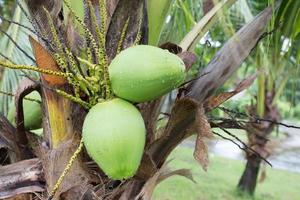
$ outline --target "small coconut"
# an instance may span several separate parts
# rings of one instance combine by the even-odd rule
[[[38,129],[41,128],[42,124],[42,111],[41,104],[35,101],[25,99],[24,98],[23,103],[24,123],[25,129],[28,130]],[[15,121],[16,109],[14,100],[12,101],[9,107],[7,118],[15,127]],[[39,93],[36,91],[34,91],[24,97],[27,98],[40,101],[41,101],[41,97]]]

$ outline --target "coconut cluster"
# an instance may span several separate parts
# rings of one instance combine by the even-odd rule
[[[112,179],[119,180],[130,178],[135,174],[140,164],[144,148],[146,135],[146,131],[142,115],[132,103],[140,103],[153,100],[167,93],[181,85],[185,78],[185,66],[182,60],[177,56],[166,50],[151,46],[145,45],[138,45],[129,48],[123,51],[114,58],[108,68],[111,85],[113,92],[117,97],[111,100],[100,103],[91,108],[85,119],[83,127],[83,140],[88,153],[104,172]]]
[[[114,58],[108,68],[111,87],[115,97],[96,104],[89,111],[84,121],[82,132],[83,141],[87,151],[90,156],[109,177],[116,180],[126,179],[134,176],[140,164],[145,146],[146,130],[142,115],[132,103],[141,103],[153,100],[163,95],[180,86],[183,82],[185,78],[185,66],[182,60],[176,55],[157,47],[146,45],[137,45],[122,51]],[[24,121],[26,130],[39,129],[32,132],[42,136],[42,131],[41,127],[42,121],[42,112],[41,105],[36,102],[28,100],[24,100],[23,104],[24,110]],[[14,103],[12,104],[9,111],[8,118],[15,125],[14,117],[15,109]],[[33,92],[25,97],[41,101],[39,92]]]

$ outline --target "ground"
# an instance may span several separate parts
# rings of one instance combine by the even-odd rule
[[[253,198],[240,196],[235,188],[244,168],[244,164],[242,161],[227,159],[210,154],[210,164],[207,172],[204,172],[193,158],[193,150],[192,148],[180,146],[174,151],[170,157],[175,159],[170,164],[171,167],[175,169],[182,168],[187,168],[192,170],[196,184],[187,179],[180,177],[173,177],[161,183],[156,189],[152,200],[238,200],[247,200]],[[300,173],[294,173],[282,170],[278,170],[267,167],[267,176],[264,182],[258,184],[258,185],[254,200],[300,200],[300,186],[299,182],[300,178]]]

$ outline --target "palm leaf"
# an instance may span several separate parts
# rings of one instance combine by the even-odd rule
[[[164,25],[160,40],[163,43],[167,41],[171,41],[175,43],[179,43],[190,30],[192,25],[194,25],[193,21],[198,21],[203,14],[202,11],[202,2],[198,0],[180,0],[182,1],[176,0],[171,6],[169,14],[167,17],[167,19],[164,23]]]
[[[229,7],[236,1],[234,0],[227,0],[217,4],[214,8],[205,15],[185,37],[180,44],[180,45],[184,51],[193,51],[196,45],[199,41],[214,23],[217,18],[219,11],[220,13],[225,6]]]
[[[30,44],[28,39],[29,31],[15,24],[11,24],[6,32],[11,38],[11,39],[4,35],[0,38],[0,48],[3,55],[8,58],[13,62],[19,64],[27,64],[32,65],[33,61],[29,58],[15,45],[13,41],[17,43],[19,47],[29,55],[32,56],[32,52]],[[13,93],[22,77],[23,73],[18,70],[5,69],[3,75],[3,79],[0,85],[2,91]],[[30,26],[29,20],[25,16],[21,11],[20,7],[16,7],[14,15],[12,21],[22,24],[26,26]],[[8,96],[0,95],[0,112],[6,114],[7,114],[9,104],[12,100],[12,97]]]
[[[165,24],[165,20],[172,4],[173,0],[148,0],[148,8],[149,28],[149,44],[156,45],[159,41],[159,37],[160,39],[162,29],[164,24]]]

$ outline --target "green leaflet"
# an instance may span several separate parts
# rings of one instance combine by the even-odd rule
[[[30,65],[34,64],[29,58],[24,55],[9,38],[4,35],[0,39],[0,45],[1,53],[3,54],[16,64],[26,64]],[[29,55],[33,57],[32,50],[28,38],[28,34],[32,34],[26,29],[14,24],[11,24],[6,32],[7,34],[11,36],[14,41]],[[1,91],[13,93],[22,77],[19,75],[25,74],[19,70],[5,69],[2,82],[0,84]],[[20,23],[26,26],[31,27],[30,23],[23,13],[19,7],[16,7],[14,15],[12,20],[16,22]],[[9,105],[12,99],[12,97],[4,95],[0,95],[0,113],[7,114]],[[1,55],[0,59],[2,59]]]
[[[174,0],[148,0],[148,9],[149,29],[149,44],[152,45],[157,45],[159,42],[160,37],[162,30],[164,24],[168,13],[173,1]]]

